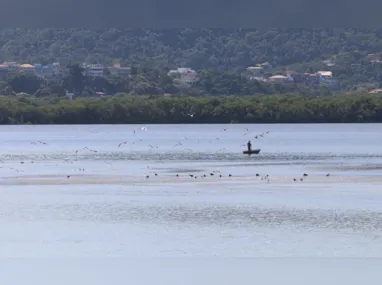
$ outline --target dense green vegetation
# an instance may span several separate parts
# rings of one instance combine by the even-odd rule
[[[351,94],[311,98],[300,96],[281,96],[221,97],[181,97],[133,96],[123,94],[106,98],[83,98],[71,101],[57,97],[48,97],[36,98],[29,96],[6,96],[0,97],[0,104],[1,124],[89,124],[144,123],[340,123],[363,122],[382,122],[382,97],[378,95],[361,95]],[[192,118],[190,113],[195,114]]]
[[[207,69],[211,69],[217,72],[240,72],[258,63],[269,62],[275,67],[270,73],[280,72],[284,68],[291,68],[299,72],[325,70],[332,70],[335,76],[341,80],[342,89],[363,92],[379,87],[382,81],[382,64],[371,64],[369,54],[379,57],[382,52],[382,29],[326,28],[305,29],[287,28],[263,29],[191,29],[187,28],[177,29],[141,29],[119,28],[87,29],[83,28],[0,28],[0,61],[16,61],[45,64],[57,61],[64,65],[82,62],[110,64],[117,61],[130,66],[148,65],[161,71],[183,66],[192,68],[200,72]],[[329,67],[321,61],[327,59],[333,59],[337,63]]]
[[[264,123],[382,122],[382,98],[378,95],[365,95],[369,90],[382,87],[382,64],[372,60],[382,56],[382,29],[361,29],[341,28],[319,29],[172,29],[167,30],[106,28],[100,29],[67,28],[0,28],[0,61],[14,61],[45,64],[59,61],[64,66],[69,65],[68,73],[62,78],[43,80],[32,74],[10,73],[0,83],[0,124],[27,124],[126,123]],[[287,70],[312,73],[321,70],[330,70],[341,83],[342,95],[335,95],[326,87],[313,88],[302,83],[266,83],[255,80],[250,80],[245,68],[269,61],[272,67],[262,72],[267,76],[283,73]],[[108,73],[102,78],[83,77],[79,62],[110,64],[117,62],[131,67],[131,76],[126,78],[115,77]],[[179,67],[191,67],[199,73],[200,81],[190,88],[167,76],[168,69]],[[66,90],[75,93],[76,100],[70,101],[65,96]],[[114,96],[95,97],[99,92]],[[14,95],[18,93],[27,93],[31,96]],[[334,63],[329,65],[322,60],[329,60]],[[191,118],[188,113],[196,113]],[[168,98],[163,94],[172,94]]]
[[[154,29],[110,28],[96,29],[74,28],[1,28],[0,33],[0,41],[1,45],[0,54],[1,59],[34,62],[49,62],[60,61],[68,63],[87,61],[105,63],[120,59],[132,64],[139,64],[145,61],[162,66],[187,66],[197,69],[210,68],[228,70],[242,68],[266,61],[278,66],[321,60],[336,54],[358,51],[362,54],[382,52],[382,29],[357,29],[345,28],[309,29],[288,29],[284,28],[268,29],[190,29],[186,28],[162,30]]]

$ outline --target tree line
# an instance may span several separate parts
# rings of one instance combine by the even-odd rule
[[[121,95],[111,97],[97,98],[82,98],[72,101],[65,98],[56,97],[4,96],[0,97],[0,124],[169,124],[192,123],[373,123],[382,122],[382,97],[378,95],[349,94],[326,97],[313,97],[277,95],[265,96],[248,96],[242,97],[230,96],[208,97],[170,97]]]

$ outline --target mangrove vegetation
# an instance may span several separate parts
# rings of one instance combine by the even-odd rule
[[[348,94],[329,96],[310,97],[294,95],[242,96],[238,97],[234,96],[176,97],[119,94],[114,96],[107,96],[98,98],[90,97],[85,97],[74,100],[58,96],[36,97],[27,95],[7,96],[0,97],[0,124],[155,124],[206,123],[371,123],[382,122],[382,96],[375,94]]]

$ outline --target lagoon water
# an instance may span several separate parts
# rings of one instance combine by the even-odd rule
[[[0,258],[76,258],[195,257],[382,257],[382,124],[313,125],[99,125],[65,126],[0,126]],[[248,156],[241,154],[249,138],[254,148],[262,148],[259,155]],[[256,134],[270,131],[256,140]],[[261,179],[268,174],[270,179]]]

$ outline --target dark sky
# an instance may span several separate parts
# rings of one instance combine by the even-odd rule
[[[96,28],[105,27],[158,28],[203,27],[207,28],[220,27],[224,28],[253,27],[349,27],[377,27],[382,25],[382,18],[379,13],[382,9],[382,1],[375,0],[371,1],[339,0],[322,1],[304,0],[196,0],[192,1],[178,0],[64,0],[1,0],[0,19],[2,27],[71,27]]]

